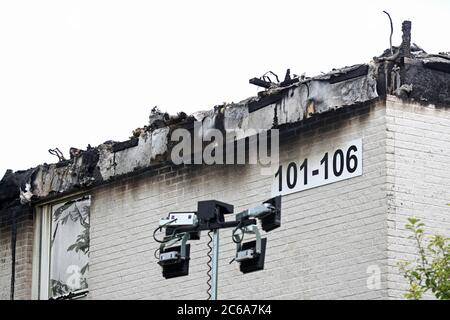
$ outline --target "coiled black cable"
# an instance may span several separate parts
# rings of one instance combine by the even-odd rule
[[[208,300],[211,300],[212,296],[212,258],[213,260],[212,253],[213,249],[212,245],[213,239],[211,235],[211,234],[213,231],[211,230],[208,232],[209,242],[207,243],[209,250],[207,254],[209,259],[207,263],[208,269],[207,273],[208,277],[207,284],[208,287],[207,292],[208,296]]]
[[[161,226],[159,226],[154,230],[153,235],[153,239],[158,243],[165,243],[171,240],[175,235],[175,233],[176,229],[175,228],[170,236],[170,238],[166,238],[162,240],[160,240],[156,238],[156,234],[158,231],[161,232],[163,228],[164,227],[178,220],[176,219],[175,219],[168,222]]]
[[[178,237],[177,242],[181,240],[182,240],[182,236],[176,234],[176,228],[174,228],[174,229],[170,235],[163,238],[163,240],[157,239],[156,235],[157,231],[162,232],[163,227],[164,227],[178,220],[176,219],[170,221],[163,225],[156,228],[153,233],[153,239],[158,243],[163,244],[168,242]],[[154,253],[154,256],[158,261],[159,259],[160,248],[157,248]]]

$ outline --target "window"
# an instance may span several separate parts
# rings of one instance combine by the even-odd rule
[[[73,199],[62,202],[42,206],[36,211],[34,259],[33,272],[33,297],[39,299],[56,299],[77,297],[86,295],[88,290],[89,248],[90,204],[90,196],[86,196],[79,198]]]

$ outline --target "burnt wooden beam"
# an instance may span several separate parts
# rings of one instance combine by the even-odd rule
[[[333,74],[329,80],[329,83],[332,84],[340,82],[367,75],[368,73],[369,66],[367,65],[362,65],[354,70],[345,73],[334,75]]]
[[[258,78],[253,78],[249,80],[249,83],[257,86],[262,87],[267,89],[274,85],[278,85],[277,84],[270,82],[262,80]]]
[[[119,142],[115,144],[112,146],[112,150],[113,152],[117,152],[134,147],[135,147],[138,145],[139,139],[137,138],[133,138],[131,139],[123,142]]]
[[[449,63],[438,61],[425,61],[424,64],[425,67],[431,69],[438,71],[449,73],[450,73],[450,61]]]
[[[282,101],[281,100],[283,96],[282,92],[277,92],[279,93],[272,94],[268,96],[262,98],[257,101],[251,102],[248,104],[248,108],[250,113],[256,111],[269,105],[277,102]]]
[[[283,87],[288,86],[292,84],[297,83],[300,81],[300,78],[295,78],[291,79],[288,79],[280,83],[280,86]]]

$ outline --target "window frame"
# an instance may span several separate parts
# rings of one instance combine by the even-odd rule
[[[92,196],[88,193],[79,193],[68,196],[59,198],[55,200],[38,204],[34,209],[34,221],[33,232],[34,230],[32,273],[32,300],[47,300],[52,299],[50,292],[51,253],[52,219],[52,208],[56,205],[85,197],[89,197],[92,202]],[[86,297],[89,292],[89,286],[88,289],[77,290],[68,295],[57,298],[59,299],[78,299]]]

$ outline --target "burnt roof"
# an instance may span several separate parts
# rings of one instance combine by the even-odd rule
[[[172,116],[153,108],[148,125],[134,130],[131,138],[123,142],[108,141],[94,148],[89,147],[85,150],[71,149],[71,158],[52,164],[42,164],[28,170],[13,172],[8,170],[0,182],[0,214],[27,204],[63,194],[86,189],[147,170],[154,170],[155,166],[170,162],[169,156],[171,145],[168,137],[175,128],[191,129],[195,121],[200,121],[207,127],[221,130],[258,128],[263,129],[279,128],[287,124],[295,124],[338,108],[342,108],[382,98],[388,95],[395,95],[402,99],[436,105],[450,106],[450,53],[429,54],[415,44],[409,45],[402,44],[398,47],[393,47],[393,55],[389,49],[369,63],[350,66],[333,70],[328,73],[309,78],[300,78],[270,87],[258,95],[237,103],[224,104],[207,111],[195,113],[189,116],[184,113]]]

